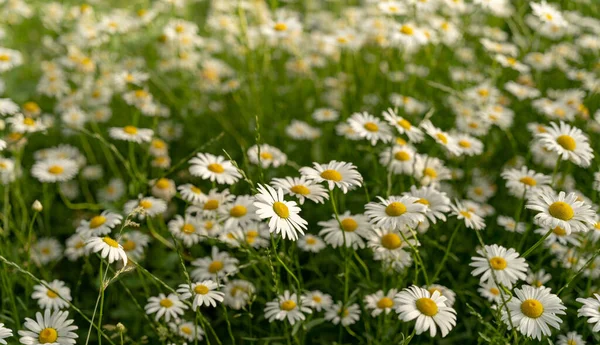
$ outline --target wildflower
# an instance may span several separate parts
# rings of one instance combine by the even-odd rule
[[[367,308],[372,310],[370,316],[375,317],[382,313],[389,314],[395,306],[394,298],[397,293],[396,289],[390,289],[385,295],[382,289],[373,294],[366,295],[364,299]]]
[[[424,214],[426,210],[426,206],[419,202],[418,198],[410,196],[392,196],[387,199],[378,196],[379,202],[370,202],[365,207],[366,211],[365,214],[374,226],[392,229],[402,229],[406,226],[413,228],[420,222],[425,220]]]
[[[224,298],[224,293],[216,290],[218,288],[218,284],[211,280],[206,280],[197,282],[190,284],[180,284],[177,291],[183,300],[193,297],[193,308],[196,309],[203,305],[215,307],[217,306],[217,302],[222,302]]]
[[[299,216],[300,209],[295,202],[284,200],[282,188],[276,190],[272,187],[268,185],[258,185],[258,194],[254,195],[257,201],[253,203],[257,209],[256,213],[260,219],[269,219],[269,228],[271,233],[281,233],[283,240],[287,238],[294,240],[298,240],[298,233],[303,234],[308,222]]]
[[[353,164],[344,162],[331,161],[330,163],[324,164],[313,163],[313,168],[307,167],[300,168],[300,173],[308,179],[317,182],[317,183],[326,182],[329,189],[332,190],[336,187],[340,188],[345,195],[349,191],[361,186],[363,179],[357,169]]]
[[[201,177],[201,178],[206,180],[215,181],[220,184],[226,184],[231,185],[238,181],[241,175],[231,162],[226,160],[221,156],[217,156],[206,153],[198,153],[196,158],[192,158],[189,162],[191,165],[189,169],[192,175]]]
[[[310,200],[316,203],[324,203],[324,200],[329,198],[327,191],[323,186],[303,176],[296,178],[291,177],[281,178],[274,178],[271,183],[272,187],[284,189],[283,190],[285,194],[297,197],[300,205],[303,205],[306,199]]]
[[[300,320],[305,320],[306,316],[304,314],[308,314],[313,313],[311,309],[305,306],[298,305],[299,301],[297,295],[286,290],[283,294],[279,296],[273,301],[266,303],[265,311],[265,317],[271,322],[275,320],[283,320],[287,319],[290,324],[293,325]]]
[[[370,228],[367,217],[361,214],[353,215],[348,211],[347,211],[337,217],[333,214],[333,219],[326,221],[321,221],[317,224],[324,228],[319,232],[319,236],[323,236],[326,243],[331,245],[334,248],[344,245],[355,249],[360,248],[364,248],[365,244],[363,239],[368,237]]]
[[[579,128],[573,127],[561,121],[559,125],[551,122],[551,126],[547,128],[546,132],[542,133],[536,135],[536,139],[542,144],[544,148],[557,153],[562,160],[568,160],[581,167],[588,167],[593,159],[593,150],[590,145],[588,139]]]
[[[534,221],[540,226],[553,229],[559,227],[565,230],[567,235],[573,232],[588,232],[589,225],[593,225],[595,214],[590,205],[578,200],[578,198],[575,193],[566,194],[562,190],[557,196],[553,190],[547,191],[541,191],[529,200],[526,207],[538,212],[534,217]]]
[[[117,241],[107,236],[104,237],[93,237],[86,241],[86,249],[92,252],[99,253],[101,257],[107,259],[109,264],[122,259],[124,267],[126,265],[128,260],[125,252],[122,247]]]
[[[33,166],[31,172],[33,176],[43,183],[51,183],[67,181],[72,179],[78,173],[78,167],[75,161],[68,159],[62,159],[58,160],[45,160],[36,162]]]
[[[234,275],[238,270],[237,265],[239,261],[235,258],[230,256],[229,252],[220,252],[216,246],[213,246],[211,252],[211,256],[206,257],[194,260],[191,264],[196,267],[191,273],[192,278],[198,281],[214,278],[217,281],[227,281],[229,276]]]
[[[355,303],[348,306],[349,307],[344,307],[341,301],[332,305],[326,309],[325,315],[325,319],[331,321],[335,325],[340,323],[345,327],[355,323],[360,319],[360,309],[359,305]]]
[[[396,294],[395,301],[397,306],[396,311],[399,315],[399,319],[405,321],[417,320],[415,326],[416,334],[420,334],[429,330],[431,337],[436,336],[438,326],[444,338],[456,324],[456,311],[446,304],[447,298],[443,296],[436,290],[432,294],[427,290],[413,285]]]
[[[159,295],[154,297],[150,297],[145,307],[146,314],[152,314],[156,313],[155,318],[156,322],[164,316],[165,321],[168,322],[172,319],[178,320],[184,313],[184,310],[188,308],[179,298],[176,294],[172,293],[167,296],[161,292]]]
[[[32,295],[32,298],[37,300],[41,309],[47,309],[58,310],[68,308],[70,304],[66,301],[71,301],[70,289],[66,286],[64,282],[59,280],[53,280],[50,284],[42,280],[42,284],[38,284],[33,287],[34,291]]]
[[[600,294],[595,294],[590,298],[577,298],[576,301],[583,304],[581,308],[577,312],[578,317],[586,317],[588,318],[587,322],[593,327],[592,331],[596,332],[600,331]]]
[[[104,211],[99,215],[95,216],[88,220],[82,220],[80,224],[76,229],[77,233],[83,237],[87,238],[91,236],[101,236],[109,234],[117,225],[121,224],[122,216],[118,214],[108,211]]]
[[[521,258],[517,252],[513,248],[507,249],[494,243],[493,245],[487,245],[482,249],[476,251],[482,257],[472,257],[472,262],[468,265],[474,268],[471,275],[476,276],[481,274],[480,283],[490,279],[495,279],[500,284],[510,287],[519,280],[525,280],[528,265],[524,258]]]

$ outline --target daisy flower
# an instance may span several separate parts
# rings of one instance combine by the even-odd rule
[[[208,279],[214,279],[217,281],[227,281],[229,276],[234,275],[238,270],[237,265],[239,261],[235,258],[230,256],[229,252],[219,252],[219,250],[216,246],[212,246],[211,256],[210,256],[194,260],[191,264],[196,267],[191,273],[192,278],[195,280],[200,281]]]
[[[189,308],[179,299],[176,293],[172,293],[167,296],[161,292],[158,296],[149,298],[145,308],[146,313],[150,315],[156,313],[155,320],[157,321],[164,316],[165,321],[168,322],[172,319],[177,320],[184,314],[184,310]]]
[[[515,283],[520,280],[525,280],[528,265],[525,259],[520,257],[518,253],[513,248],[507,249],[494,243],[493,245],[487,245],[482,249],[476,251],[482,257],[472,257],[472,262],[468,265],[474,268],[471,275],[476,276],[481,275],[480,282],[495,278],[498,283],[510,288]]]
[[[64,182],[72,179],[78,172],[79,167],[75,161],[68,159],[58,159],[56,160],[44,160],[36,162],[32,167],[31,174],[41,182],[46,183]]]
[[[395,229],[373,228],[371,232],[368,245],[374,252],[382,256],[389,257],[393,257],[397,256],[397,252],[403,251],[404,248],[410,245],[405,241],[405,239],[413,246],[420,246],[417,240],[413,238],[412,232],[405,229]]]
[[[347,307],[343,307],[343,302],[340,301],[336,303],[325,309],[325,320],[331,321],[335,325],[340,323],[345,327],[355,323],[360,319],[360,315],[361,311],[359,305],[355,303]]]
[[[322,203],[329,198],[327,191],[323,186],[303,176],[299,177],[295,177],[275,178],[271,181],[271,185],[276,188],[281,188],[285,194],[297,197],[300,205],[303,205],[306,199],[310,200],[316,203]]]
[[[530,271],[527,276],[526,281],[529,284],[535,287],[541,287],[549,281],[553,277],[548,273],[546,273],[544,269],[540,269],[540,270],[536,272]]]
[[[118,200],[124,195],[125,191],[125,185],[123,180],[116,178],[112,178],[106,186],[98,190],[98,199],[102,201],[109,202],[113,202]]]
[[[30,255],[32,260],[37,263],[44,265],[57,260],[62,257],[63,250],[62,246],[58,240],[54,238],[48,237],[39,238],[37,242],[32,246]]]
[[[552,178],[549,176],[528,169],[528,168],[524,166],[519,169],[507,169],[503,171],[501,175],[506,181],[506,186],[510,194],[518,198],[522,198],[527,192],[530,196],[534,192],[538,191],[550,185]]]
[[[275,168],[284,165],[287,161],[287,155],[277,148],[266,144],[259,145],[255,145],[249,148],[247,152],[248,158],[251,163],[256,165],[260,164],[262,168],[267,168],[271,166]]]
[[[90,251],[90,252],[99,253],[101,257],[107,259],[109,263],[113,263],[115,261],[122,260],[124,266],[126,265],[128,260],[125,252],[120,244],[112,238],[107,236],[103,237],[94,237],[86,241],[86,249]]]
[[[395,145],[396,146],[382,150],[379,156],[380,158],[379,163],[395,174],[399,174],[412,175],[414,168],[416,155],[416,151],[408,145],[401,146]]]
[[[207,197],[200,188],[192,184],[187,184],[181,185],[176,188],[180,192],[182,199],[192,204],[196,204],[207,201]]]
[[[312,313],[312,310],[304,305],[300,306],[298,304],[298,298],[296,293],[291,293],[285,289],[284,293],[271,302],[267,302],[264,310],[266,318],[271,322],[275,320],[279,320],[281,321],[287,319],[290,324],[293,325],[298,321],[307,319],[304,314],[308,314]]]
[[[466,227],[476,230],[481,230],[485,227],[485,223],[482,217],[476,213],[459,201],[455,199],[455,204],[450,204],[451,214],[456,216],[458,220],[464,220]]]
[[[217,156],[207,153],[198,153],[196,157],[192,158],[189,162],[191,166],[190,166],[189,170],[192,175],[201,177],[203,179],[218,183],[231,185],[237,182],[242,176],[235,166],[229,161],[225,160],[225,158],[221,156]]]
[[[319,312],[323,309],[328,309],[332,304],[332,297],[328,294],[323,293],[319,290],[315,290],[306,293],[301,297],[302,305],[309,307]]]
[[[166,178],[161,178],[157,179],[149,180],[149,186],[151,186],[151,194],[156,197],[168,201],[176,194],[176,187],[174,181]]]
[[[309,167],[302,167],[299,172],[308,179],[317,182],[317,183],[326,182],[330,190],[332,190],[336,187],[340,188],[345,195],[349,191],[361,186],[363,179],[361,175],[357,170],[356,166],[351,163],[332,161],[330,163],[324,164],[313,163],[313,168]]]
[[[490,302],[495,303],[501,303],[503,298],[502,294],[504,294],[503,290],[492,280],[494,279],[490,279],[485,282],[480,282],[480,286],[478,289],[479,294]],[[505,301],[507,298],[505,295],[504,297]]]
[[[389,107],[387,110],[383,112],[383,116],[385,120],[401,134],[405,134],[412,143],[418,143],[422,141],[424,137],[424,135],[420,128],[414,125],[403,117],[399,116],[395,110]]]
[[[400,229],[406,226],[413,228],[420,222],[425,220],[426,205],[418,202],[418,198],[406,195],[404,196],[392,196],[387,199],[378,196],[379,202],[370,202],[365,207],[366,211],[365,214],[374,226],[391,229]]]
[[[316,109],[312,114],[312,117],[315,121],[320,122],[329,122],[338,120],[339,114],[335,109],[327,108],[318,108],[320,109]]]
[[[248,281],[242,280],[234,280],[225,285],[224,290],[224,299],[223,303],[227,306],[235,310],[239,310],[245,306],[250,300],[254,294],[256,289],[252,283]]]
[[[459,148],[460,154],[468,156],[472,156],[479,155],[483,153],[484,145],[480,140],[473,137],[467,134],[455,134],[454,137],[457,143]]]
[[[507,231],[511,232],[524,233],[526,229],[526,225],[522,222],[516,223],[514,219],[510,217],[506,216],[499,215],[497,218],[497,224],[502,227]]]
[[[511,316],[502,308],[502,319],[510,330],[512,328],[509,318],[512,320],[512,325],[525,335],[541,341],[543,335],[550,336],[551,334],[550,326],[559,330],[562,320],[556,315],[565,315],[566,308],[558,296],[550,293],[550,288],[542,287],[538,288],[526,285],[521,288],[515,288],[514,292],[515,296],[510,300],[506,304]]]
[[[451,153],[458,156],[461,154],[461,149],[456,140],[456,139],[446,132],[443,131],[433,125],[429,120],[424,120],[419,126],[432,138],[439,144],[445,148]]]
[[[446,297],[447,300],[446,303],[447,306],[452,307],[455,301],[456,295],[453,291],[446,287],[441,285],[435,284],[433,284],[428,287],[424,286],[423,288],[428,290],[430,294],[432,294],[437,291],[440,295]]]
[[[303,251],[308,252],[317,253],[326,247],[325,243],[320,237],[309,234],[306,234],[298,239],[297,244],[298,248]]]
[[[582,336],[580,335],[576,332],[569,332],[565,335],[559,335],[557,341],[557,345],[585,345],[586,343]]]
[[[6,122],[10,124],[12,132],[17,133],[31,133],[40,132],[46,130],[47,126],[43,123],[41,119],[35,119],[31,117],[27,117],[22,114],[16,114],[6,120]]]
[[[209,306],[216,307],[218,302],[222,302],[224,298],[224,292],[216,291],[218,287],[217,283],[211,280],[204,280],[204,281],[192,283],[191,285],[187,284],[180,284],[177,293],[179,293],[181,298],[185,300],[193,296],[193,309],[196,309],[204,305]]]
[[[75,261],[79,258],[87,254],[88,252],[85,245],[85,239],[81,235],[76,233],[71,236],[66,240],[65,247],[66,247],[64,252],[66,257],[71,261]]]
[[[239,226],[243,227],[258,220],[256,212],[256,207],[253,205],[254,199],[251,195],[238,195],[235,200],[228,204],[224,205],[221,211],[221,216],[219,219],[224,221],[224,227],[227,229]]]
[[[195,217],[187,216],[186,214],[185,218],[180,215],[176,215],[175,218],[168,222],[168,226],[169,230],[174,237],[182,241],[185,246],[189,248],[200,241],[203,234],[201,225]]]
[[[578,317],[586,317],[588,318],[587,322],[593,327],[592,332],[600,332],[600,294],[595,293],[593,297],[589,298],[577,298],[576,301],[583,304],[583,305],[577,312]]]
[[[531,8],[534,15],[539,18],[542,22],[546,24],[550,24],[557,27],[566,27],[569,23],[565,20],[560,11],[556,9],[553,5],[549,4],[544,0],[539,3],[530,3]],[[574,343],[569,345],[575,345]]]
[[[150,241],[150,236],[143,233],[139,231],[130,231],[122,235],[120,239],[120,243],[128,257],[134,260],[140,260],[143,256],[145,248],[147,247]]]
[[[371,142],[371,145],[375,146],[378,141],[386,143],[391,141],[393,138],[391,131],[388,125],[378,118],[366,112],[361,113],[355,113],[348,119],[348,123],[357,135]]]
[[[114,139],[138,143],[150,142],[154,133],[151,129],[140,128],[133,126],[129,125],[121,128],[119,127],[113,127],[109,129],[109,136]]]
[[[569,160],[575,164],[584,168],[589,166],[594,156],[593,151],[590,145],[587,137],[579,128],[573,127],[561,121],[559,126],[555,123],[551,123],[549,127],[546,127],[546,132],[537,134],[536,139],[542,144],[544,148],[557,153],[562,160]]]
[[[406,322],[416,319],[416,334],[420,334],[429,330],[430,336],[434,337],[437,332],[437,328],[439,328],[444,338],[456,324],[456,311],[446,304],[447,298],[443,296],[436,290],[432,295],[428,290],[414,286],[404,289],[396,295],[395,300],[397,306],[396,311],[399,315],[399,319]]]
[[[193,322],[189,321],[184,321],[182,322],[175,322],[169,323],[170,328],[176,333],[187,341],[192,342],[198,339],[200,342],[203,338],[204,333],[205,334],[204,330]]]
[[[371,310],[371,316],[376,317],[382,313],[389,314],[395,306],[394,298],[397,293],[397,289],[390,289],[385,295],[382,289],[373,294],[366,295],[364,299],[365,305],[366,303],[366,308]]]
[[[165,212],[167,208],[167,203],[163,200],[158,198],[150,197],[143,197],[137,200],[131,200],[125,203],[124,208],[124,213],[128,215],[133,214],[135,210],[139,208],[141,212],[138,216],[141,220],[147,216],[152,217]]]
[[[122,216],[118,214],[105,210],[99,215],[93,217],[89,220],[82,220],[79,226],[77,227],[76,232],[83,237],[87,238],[91,236],[101,236],[105,235],[110,234],[113,228],[120,224],[122,220]]]
[[[565,194],[562,190],[557,196],[553,190],[542,190],[535,194],[527,203],[526,208],[539,212],[534,217],[535,223],[543,227],[553,229],[557,227],[565,229],[567,235],[573,232],[588,232],[589,226],[595,224],[595,213],[591,206],[579,200],[578,196],[574,193]]]
[[[42,280],[42,284],[34,285],[33,289],[32,298],[37,300],[40,307],[40,309],[50,309],[57,310],[64,309],[69,307],[69,303],[67,302],[72,300],[69,287],[65,286],[64,282],[59,280],[55,280],[50,283]]]
[[[345,245],[347,247],[351,247],[355,249],[360,248],[364,248],[365,244],[363,239],[368,237],[371,226],[368,221],[367,217],[361,214],[353,215],[348,211],[346,211],[337,218],[333,214],[333,219],[326,221],[321,221],[317,224],[324,228],[319,232],[319,236],[323,236],[325,242],[335,248]]]
[[[422,185],[428,185],[438,183],[442,181],[452,179],[452,175],[450,170],[445,166],[443,161],[437,158],[424,155],[417,154],[415,158],[414,169],[414,177],[419,180]]]
[[[18,340],[23,344],[58,344],[62,345],[71,344],[76,344],[76,340],[79,336],[74,332],[79,328],[73,324],[74,320],[68,319],[69,313],[66,311],[57,311],[51,312],[51,309],[45,309],[43,316],[41,312],[36,312],[36,320],[25,318],[24,329],[17,332],[22,337]]]
[[[2,344],[6,345],[7,343],[5,339],[13,336],[13,332],[11,329],[4,327],[4,323],[0,323],[0,344]]]
[[[550,246],[558,241],[562,245],[570,244],[578,248],[581,244],[575,233],[568,234],[566,230],[559,226],[555,226],[557,227],[552,228],[550,233],[547,237],[545,241],[546,246]],[[539,228],[534,231],[538,235],[544,236],[548,233],[550,229],[544,228]]]
[[[446,193],[440,191],[433,186],[425,186],[418,188],[413,185],[409,191],[402,194],[407,195],[418,199],[416,202],[426,206],[424,213],[427,218],[433,223],[435,224],[437,220],[446,221],[445,213],[449,212],[451,210],[450,205],[450,200],[446,195]]]
[[[232,201],[235,197],[234,195],[230,194],[229,190],[226,189],[220,192],[216,189],[211,189],[206,195],[205,201],[201,201],[196,205],[192,206],[187,209],[186,212],[191,213],[191,212],[198,213],[204,216],[212,218],[216,218],[219,214],[224,206]]]
[[[258,194],[254,195],[257,201],[253,204],[257,209],[256,213],[260,219],[269,219],[269,228],[271,233],[275,232],[282,235],[283,239],[298,240],[298,233],[303,234],[307,227],[308,222],[299,216],[300,209],[295,202],[283,200],[283,191],[280,187],[276,190],[272,187],[268,185],[258,185]]]

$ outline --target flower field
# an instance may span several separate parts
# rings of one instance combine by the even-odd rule
[[[600,5],[596,0],[540,1],[510,0],[182,0],[74,1],[0,0],[0,344],[169,344],[295,344],[385,344],[600,345],[600,53]]]

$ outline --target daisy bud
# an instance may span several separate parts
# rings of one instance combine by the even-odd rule
[[[126,329],[126,328],[123,324],[119,322],[116,326],[117,331],[120,333],[125,333]]]
[[[43,209],[43,207],[40,201],[39,200],[35,200],[32,205],[32,209],[36,212],[41,212]]]

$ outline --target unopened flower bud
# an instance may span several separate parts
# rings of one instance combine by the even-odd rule
[[[37,212],[41,212],[43,209],[43,207],[40,201],[36,199],[32,205],[32,209]]]

